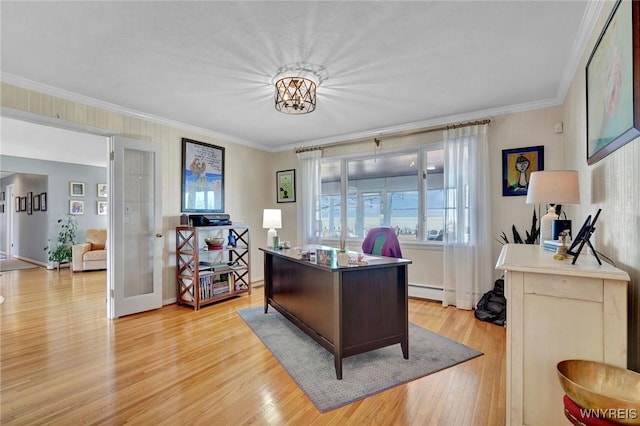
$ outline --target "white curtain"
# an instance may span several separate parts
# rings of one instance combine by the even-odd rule
[[[311,150],[298,153],[300,175],[299,182],[300,191],[298,191],[302,208],[297,208],[298,216],[298,234],[299,244],[305,244],[316,243],[318,240],[317,226],[319,217],[319,201],[321,193],[321,187],[320,160],[322,156],[322,150]]]
[[[461,309],[474,309],[483,294],[492,288],[493,267],[490,236],[491,222],[489,180],[488,170],[489,166],[487,131],[487,125],[479,125],[444,131],[445,208],[444,261],[444,306],[454,305]]]

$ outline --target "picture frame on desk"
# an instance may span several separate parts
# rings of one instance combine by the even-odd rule
[[[640,1],[617,1],[599,37],[586,65],[587,162],[590,166],[639,136],[640,136]]]

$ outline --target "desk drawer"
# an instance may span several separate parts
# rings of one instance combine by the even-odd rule
[[[524,279],[524,292],[527,294],[537,294],[565,298],[598,302],[603,303],[603,279],[593,278],[577,277],[561,275],[526,273]]]

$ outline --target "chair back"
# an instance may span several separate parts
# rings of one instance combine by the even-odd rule
[[[378,227],[369,230],[362,244],[362,249],[364,253],[390,257],[401,258],[402,256],[400,245],[394,229],[390,227]]]

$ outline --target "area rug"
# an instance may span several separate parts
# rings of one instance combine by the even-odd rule
[[[16,259],[4,259],[0,261],[0,272],[4,272],[9,271],[16,270],[31,269],[36,268],[39,266],[34,264],[20,260]]]
[[[343,406],[401,384],[406,383],[482,355],[479,351],[461,344],[411,323],[409,325],[409,360],[403,359],[400,344],[395,345],[343,359],[343,380],[336,380],[333,355],[272,308],[265,315],[263,306],[236,311],[249,326],[276,358],[319,411],[323,413]]]

